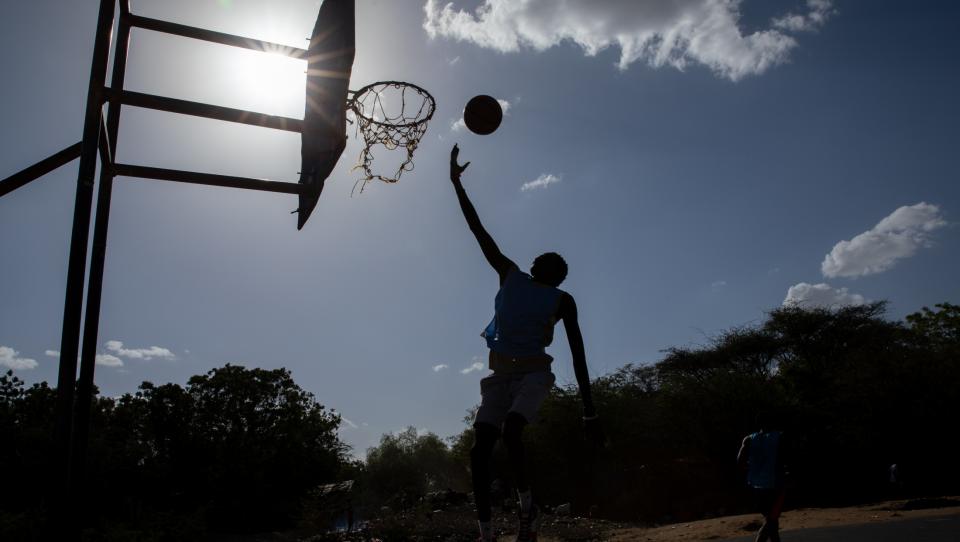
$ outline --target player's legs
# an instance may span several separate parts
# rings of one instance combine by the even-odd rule
[[[540,406],[548,395],[555,381],[555,376],[548,370],[523,374],[513,382],[512,390],[513,401],[504,422],[503,437],[517,485],[520,508],[517,541],[536,541],[540,519],[538,510],[532,499],[525,466],[525,452],[522,440],[522,433],[527,424],[535,421]]]
[[[532,500],[532,496],[526,476],[524,449],[522,441],[522,432],[528,421],[522,415],[516,412],[509,412],[504,423],[503,439],[514,475],[518,493],[520,509],[518,515],[518,531],[516,541],[521,542],[536,542],[539,522],[539,512]]]
[[[470,453],[473,489],[479,522],[489,522],[491,518],[490,485],[490,459],[495,445],[500,433],[498,427],[482,422],[477,422],[474,426],[474,444]]]
[[[526,373],[517,376],[511,384],[511,405],[504,421],[503,432],[504,443],[507,449],[518,491],[523,495],[529,491],[528,481],[525,470],[525,455],[521,437],[524,427],[536,420],[537,414],[541,405],[548,395],[555,381],[555,376],[548,370]],[[529,502],[521,503],[526,508]]]
[[[474,422],[475,432],[474,446],[471,451],[471,463],[474,493],[482,539],[490,539],[490,527],[491,509],[489,490],[491,481],[489,461],[495,444],[500,435],[500,426],[504,427],[504,438],[520,495],[521,505],[521,531],[533,536],[524,536],[523,540],[535,540],[537,523],[524,466],[524,453],[521,439],[522,431],[526,424],[534,419],[541,403],[546,397],[555,380],[554,375],[549,370],[530,373],[494,373],[481,380],[481,404]]]
[[[524,454],[524,450],[521,437],[523,429],[527,424],[527,420],[520,414],[516,412],[509,412],[503,425],[503,436],[504,444],[507,450],[509,459],[514,476],[516,485],[518,492],[523,493],[527,492],[529,488],[525,473]]]
[[[474,445],[471,451],[471,460],[472,480],[481,539],[484,542],[492,540],[490,489],[491,482],[490,469],[490,460],[494,446],[500,435],[500,427],[510,406],[511,398],[509,391],[510,377],[494,373],[481,380],[481,403],[474,422]]]

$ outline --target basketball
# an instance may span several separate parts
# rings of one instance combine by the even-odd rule
[[[499,126],[502,120],[503,112],[499,102],[494,98],[488,95],[478,95],[469,100],[463,112],[463,121],[469,130],[479,135],[487,135],[495,131]]]

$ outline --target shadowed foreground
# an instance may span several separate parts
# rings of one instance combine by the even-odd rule
[[[879,540],[914,540],[909,534],[910,527],[900,527],[901,522],[919,525],[926,520],[937,522],[944,518],[960,518],[960,500],[953,498],[937,498],[886,502],[854,507],[834,508],[812,508],[789,510],[781,517],[781,537],[785,540],[859,540],[843,536],[845,528],[857,533],[869,533],[886,532],[895,533],[893,538],[875,538]],[[613,542],[643,541],[648,542],[670,542],[710,540],[753,540],[762,520],[758,514],[744,514],[650,528],[635,528],[617,529],[611,532],[609,540]],[[904,532],[908,533],[902,538],[895,538]],[[810,536],[827,538],[805,538]]]
[[[858,542],[897,542],[901,541],[926,542],[960,541],[960,515],[951,516],[910,519],[887,523],[853,525],[838,527],[812,529],[789,532],[782,535],[784,540],[795,542],[818,542],[835,541]],[[732,542],[748,542],[753,540],[752,535],[729,540]]]

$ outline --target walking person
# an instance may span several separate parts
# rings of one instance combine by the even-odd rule
[[[746,481],[752,492],[760,513],[764,516],[764,522],[757,534],[756,542],[779,542],[779,521],[785,497],[785,480],[786,476],[785,451],[783,432],[768,429],[769,422],[762,423],[760,429],[744,438],[737,458],[739,467],[746,472]]]

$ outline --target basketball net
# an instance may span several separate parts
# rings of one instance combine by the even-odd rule
[[[362,191],[369,181],[376,180],[395,184],[403,173],[414,169],[413,156],[435,110],[435,100],[426,90],[414,84],[394,81],[376,82],[353,92],[347,105],[354,115],[357,125],[357,131],[363,136],[364,144],[358,163],[354,169],[362,169],[366,177],[356,181]],[[392,151],[402,146],[406,151],[406,157],[393,176],[387,176],[372,171],[373,159],[372,148],[379,144]]]

